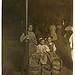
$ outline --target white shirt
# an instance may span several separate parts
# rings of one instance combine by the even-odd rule
[[[37,52],[41,52],[41,53],[45,52],[49,52],[50,50],[48,46],[47,45],[43,45],[39,44],[37,47]]]

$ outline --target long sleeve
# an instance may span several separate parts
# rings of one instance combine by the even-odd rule
[[[24,34],[23,32],[20,38],[20,42],[23,42]]]

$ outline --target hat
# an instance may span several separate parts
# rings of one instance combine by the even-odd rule
[[[69,25],[69,27],[68,25],[65,29],[65,31],[73,31],[73,27]]]

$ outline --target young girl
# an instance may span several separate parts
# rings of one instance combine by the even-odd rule
[[[56,53],[56,47],[53,41],[52,42],[52,37],[48,36],[47,40],[46,45],[49,47],[50,51],[48,54],[48,58],[49,58],[51,62],[55,60],[55,59],[59,59],[58,55]]]
[[[52,42],[52,38],[50,36],[47,38],[47,42],[46,43],[50,50],[50,52],[55,52],[56,50],[56,48],[54,42]]]
[[[27,40],[25,39],[29,39],[29,45],[28,43],[29,49],[29,57],[36,52],[36,48],[37,40],[34,32],[33,31],[33,26],[30,24],[28,28],[28,35],[25,35],[24,32],[20,38],[21,43],[22,42]]]
[[[44,53],[45,51],[45,53],[50,51],[49,47],[45,44],[45,40],[42,38],[40,38],[39,41],[39,45],[37,47],[37,52],[38,52]]]
[[[43,38],[39,38],[39,45],[37,47],[37,53],[40,53],[41,55],[40,60],[41,64],[46,64],[47,62],[47,57],[46,53],[49,52],[50,52],[50,51],[49,47],[45,44],[45,40]]]

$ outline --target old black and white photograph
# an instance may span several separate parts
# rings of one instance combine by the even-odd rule
[[[2,0],[2,75],[73,75],[73,0]]]

